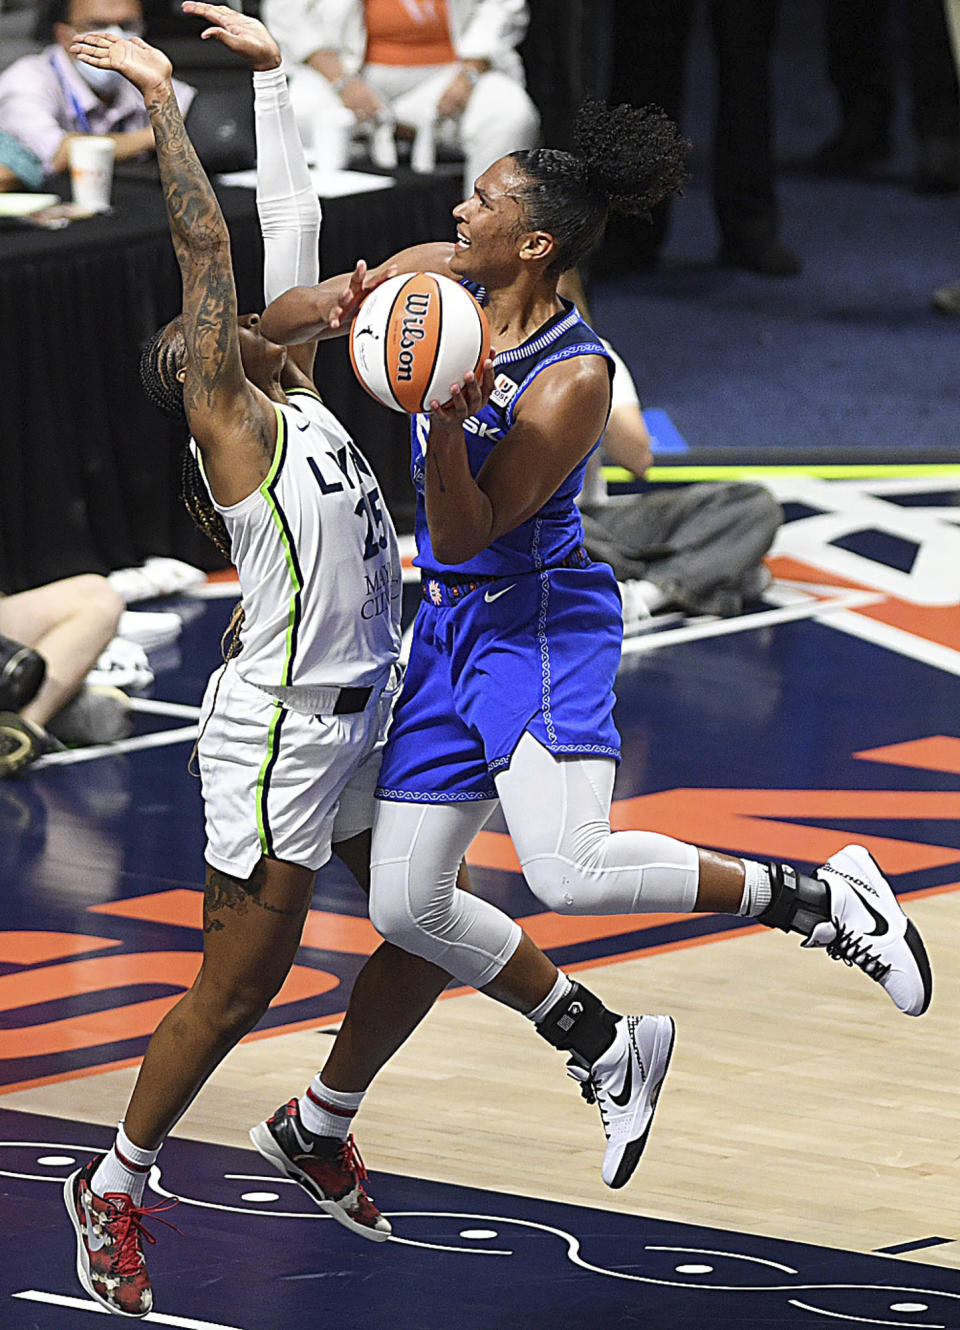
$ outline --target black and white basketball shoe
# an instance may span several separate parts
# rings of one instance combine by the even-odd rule
[[[903,911],[893,891],[869,852],[862,846],[852,844],[835,853],[813,876],[827,886],[829,895],[829,918],[815,924],[802,946],[826,948],[827,956],[858,968],[884,988],[900,1011],[912,1016],[923,1015],[931,1002],[933,982],[930,963],[919,931]]]
[[[587,1068],[575,1054],[567,1061],[568,1074],[580,1083],[581,1093],[588,1103],[597,1102],[607,1142],[601,1173],[604,1182],[611,1188],[622,1188],[634,1173],[647,1141],[654,1113],[668,1069],[675,1040],[675,1027],[672,1019],[666,1015],[618,1017],[613,1042],[595,1063]]]

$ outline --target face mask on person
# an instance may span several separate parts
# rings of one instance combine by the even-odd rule
[[[116,70],[100,68],[75,60],[73,64],[75,69],[92,90],[100,97],[107,98],[115,94],[124,81],[123,75]],[[131,35],[118,25],[112,25],[98,30],[122,37]]]

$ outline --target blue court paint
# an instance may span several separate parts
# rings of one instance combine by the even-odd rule
[[[284,1181],[254,1152],[172,1139],[161,1154],[160,1195],[148,1189],[147,1205],[171,1191],[182,1198],[172,1215],[180,1235],[148,1220],[159,1241],[147,1250],[157,1313],[235,1330],[290,1330],[305,1324],[344,1326],[352,1330],[586,1330],[602,1326],[671,1330],[814,1330],[836,1318],[889,1325],[960,1327],[960,1289],[955,1271],[719,1230],[384,1174],[372,1174],[368,1189],[394,1223],[394,1241],[367,1243],[318,1212],[296,1185]],[[0,1113],[0,1185],[10,1223],[0,1281],[0,1325],[23,1330],[82,1330],[90,1324],[86,1310],[36,1300],[45,1296],[86,1300],[74,1274],[74,1236],[62,1204],[62,1182],[75,1165],[40,1160],[84,1158],[109,1144],[111,1133],[105,1128],[14,1112]],[[260,1193],[279,1195],[276,1201],[248,1199]],[[642,1182],[633,1183],[642,1207]]]
[[[644,408],[643,415],[651,436],[652,450],[654,456],[685,453],[689,451],[689,445],[672,421],[666,411],[658,408]]]
[[[924,1239],[901,1243],[881,1248],[875,1249],[878,1254],[904,1254],[950,1243],[955,1239],[933,1236]]]

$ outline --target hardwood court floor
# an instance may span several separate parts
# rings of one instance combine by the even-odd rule
[[[521,881],[502,822],[492,821],[470,854],[476,886],[525,921],[536,939],[620,1011],[669,1011],[678,1022],[678,1045],[647,1152],[631,1185],[611,1193],[598,1177],[603,1140],[596,1109],[582,1103],[561,1062],[520,1017],[473,993],[448,995],[375,1083],[356,1125],[359,1143],[378,1178],[376,1199],[388,1211],[400,1178],[424,1179],[502,1194],[863,1253],[895,1248],[902,1260],[943,1268],[959,1294],[960,1174],[957,1020],[960,1010],[960,635],[956,512],[949,488],[840,488],[791,480],[788,516],[771,564],[777,576],[762,608],[742,622],[674,624],[628,643],[617,689],[625,752],[616,789],[614,825],[644,825],[729,851],[815,863],[849,840],[864,842],[886,868],[927,943],[935,975],[934,1005],[920,1021],[901,1016],[878,985],[787,938],[718,917],[562,920],[543,912]],[[138,716],[139,738],[123,753],[49,765],[0,788],[0,1068],[4,1109],[110,1127],[122,1112],[147,1035],[196,970],[203,828],[195,785],[184,772],[191,714],[230,601],[213,599],[190,604],[179,656],[159,661],[155,697]],[[321,876],[296,973],[259,1031],[228,1058],[179,1125],[177,1137],[246,1149],[246,1129],[302,1087],[323,1059],[349,984],[374,942],[357,891],[333,870]],[[869,1324],[960,1325],[957,1320],[890,1319],[847,1309],[823,1315]],[[820,539],[827,504],[852,516],[834,545]],[[876,557],[908,538],[917,546],[911,573]],[[77,1293],[66,1265],[57,1286]]]

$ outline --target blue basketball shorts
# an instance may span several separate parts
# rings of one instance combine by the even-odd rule
[[[610,566],[600,563],[583,568],[559,568],[506,577],[479,585],[453,604],[422,603],[415,624],[410,659],[384,752],[377,795],[381,800],[444,803],[497,799],[493,776],[507,767],[520,737],[527,730],[552,753],[620,757],[620,739],[612,718],[615,699],[613,687],[621,653],[622,622],[619,592]]]

